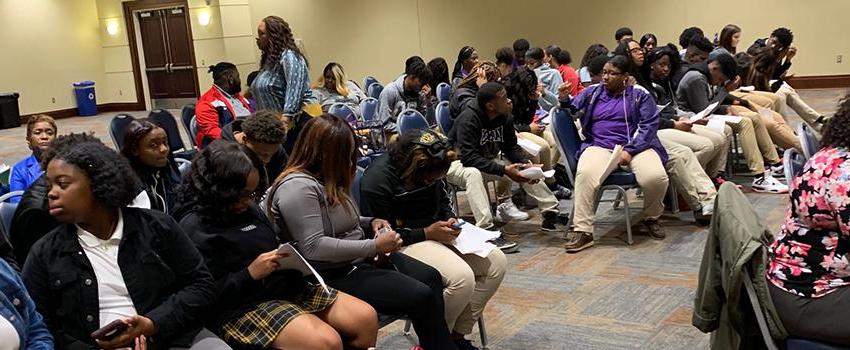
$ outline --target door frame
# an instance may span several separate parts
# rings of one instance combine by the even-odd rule
[[[134,13],[139,11],[160,9],[174,7],[184,7],[187,17],[186,25],[190,43],[189,50],[193,65],[197,64],[194,47],[194,42],[191,25],[191,17],[189,13],[190,9],[187,0],[138,0],[136,1],[128,1],[122,2],[123,11],[132,60],[132,64],[137,100],[136,104],[139,109],[145,110],[147,105],[147,101],[145,101],[145,91],[149,88],[143,84],[142,73],[139,60],[139,54],[140,52],[136,38],[136,30]],[[200,97],[200,89],[196,67],[195,71],[192,75],[195,81],[196,95]]]

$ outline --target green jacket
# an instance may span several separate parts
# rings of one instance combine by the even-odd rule
[[[784,339],[787,335],[770,298],[767,282],[764,276],[767,257],[767,247],[773,240],[773,236],[758,217],[748,200],[734,184],[728,183],[721,186],[715,199],[714,212],[700,268],[698,288],[696,292],[692,324],[703,332],[715,332],[712,337],[712,349],[746,349],[763,347],[763,343],[756,320],[743,289],[743,270],[746,266],[752,273],[754,287],[773,338]]]

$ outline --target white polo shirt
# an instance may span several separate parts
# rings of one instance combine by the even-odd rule
[[[97,282],[99,305],[99,316],[100,328],[115,320],[136,315],[137,313],[122,275],[118,262],[119,245],[123,237],[123,217],[119,210],[118,222],[113,233],[109,239],[103,240],[77,226],[78,239],[93,269]]]

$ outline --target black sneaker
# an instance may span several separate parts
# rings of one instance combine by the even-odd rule
[[[474,346],[471,341],[464,338],[460,338],[458,339],[454,339],[454,342],[458,350],[479,350],[479,348]]]
[[[517,243],[507,240],[500,236],[494,239],[487,241],[497,246],[501,250],[505,253],[512,253],[518,250]]]
[[[566,200],[572,198],[572,192],[570,189],[557,184],[554,185],[549,187],[549,188],[557,199],[560,200]]]
[[[567,242],[564,244],[565,249],[567,253],[575,253],[588,248],[592,247],[594,243],[593,237],[591,233],[572,231],[567,233],[566,238]]]
[[[645,219],[642,223],[648,231],[650,238],[660,240],[665,239],[666,235],[663,229],[657,219]]]
[[[560,231],[557,227],[557,225],[567,225],[569,220],[567,216],[562,216],[556,212],[551,211],[547,211],[542,213],[543,217],[541,228],[542,231]]]

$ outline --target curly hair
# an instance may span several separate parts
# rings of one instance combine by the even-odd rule
[[[598,56],[606,55],[610,52],[604,45],[600,44],[591,44],[587,49],[581,61],[580,66],[584,67],[588,66],[591,60]]]
[[[310,66],[306,57],[298,47],[293,36],[292,31],[288,23],[280,17],[276,16],[267,16],[262,20],[265,25],[266,31],[269,38],[269,45],[266,51],[262,51],[261,62],[261,67],[269,63],[273,64],[279,61],[282,53],[286,50],[291,50],[303,59],[306,65]]]
[[[828,120],[823,130],[822,140],[821,141],[824,146],[828,146],[844,148],[850,148],[850,93],[839,102],[838,109],[834,115],[830,118]]]
[[[28,140],[31,137],[32,133],[35,128],[35,124],[41,122],[45,122],[49,124],[53,128],[54,134],[57,132],[57,126],[54,119],[50,116],[45,114],[39,114],[32,116],[28,119],[26,127],[26,135]]]
[[[283,124],[276,113],[266,110],[260,110],[247,117],[242,123],[242,130],[247,138],[253,141],[269,144],[281,144],[285,138],[286,132]]]
[[[87,134],[73,134],[59,136],[51,144],[42,161],[42,168],[47,170],[47,165],[54,160],[61,160],[80,169],[89,179],[92,195],[98,204],[108,208],[120,208],[129,205],[137,195],[141,187],[141,183],[127,160],[114,150],[103,144],[99,139]]]
[[[512,65],[514,58],[514,51],[508,47],[504,47],[497,50],[495,54],[496,62],[498,64],[503,64]]]
[[[261,169],[261,165],[258,160],[250,156],[245,147],[232,141],[216,140],[211,143],[194,157],[190,172],[186,177],[178,193],[177,200],[181,204],[190,206],[198,212],[201,220],[209,223],[222,225],[230,222],[234,218],[229,209],[233,204],[238,202],[251,171]]]
[[[512,102],[513,110],[513,115],[516,120],[529,121],[533,118],[533,114],[536,110],[538,105],[538,101],[531,98],[531,94],[536,91],[538,80],[536,75],[533,71],[526,67],[520,67],[505,78],[505,88],[508,96]]]
[[[793,40],[793,34],[789,28],[781,27],[774,30],[771,34],[771,36],[775,37],[779,43],[784,48],[788,48],[792,44]]]
[[[682,48],[686,48],[690,43],[692,37],[697,36],[704,36],[704,33],[702,29],[698,27],[690,27],[683,30],[678,39],[679,44]]]

